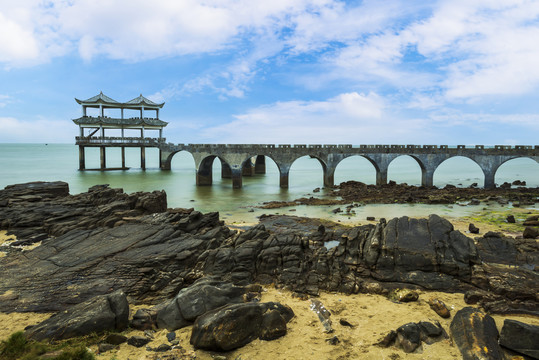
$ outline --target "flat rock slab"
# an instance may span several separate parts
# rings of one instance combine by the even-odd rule
[[[531,325],[515,320],[505,319],[500,336],[500,345],[517,352],[534,358],[539,360],[539,326]]]

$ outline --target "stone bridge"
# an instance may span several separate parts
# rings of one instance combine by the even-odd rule
[[[160,152],[160,167],[164,170],[170,170],[172,157],[180,151],[186,151],[192,154],[196,168],[196,185],[212,185],[212,163],[217,157],[221,161],[223,177],[231,177],[234,188],[242,188],[242,176],[257,173],[265,173],[265,157],[271,158],[278,167],[280,174],[280,186],[287,189],[290,168],[295,160],[306,155],[318,160],[323,168],[324,186],[333,186],[335,169],[343,159],[353,156],[361,156],[369,160],[376,170],[376,185],[386,184],[389,164],[396,158],[403,155],[408,155],[417,161],[421,169],[423,186],[432,186],[434,172],[443,161],[456,156],[466,157],[477,163],[484,173],[484,188],[495,188],[495,175],[498,168],[508,160],[523,157],[531,158],[539,163],[539,146],[511,146],[497,145],[491,148],[480,145],[469,147],[462,145],[451,147],[444,145],[361,145],[357,146],[347,145],[262,145],[240,144],[225,145],[221,144],[182,144],[162,143],[158,145]]]

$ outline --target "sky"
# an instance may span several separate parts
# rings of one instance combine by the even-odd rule
[[[250,0],[0,0],[0,143],[72,143],[79,130],[71,120],[81,116],[81,109],[74,98],[87,99],[102,92],[117,101],[126,102],[142,94],[155,102],[165,102],[159,118],[170,123],[163,132],[168,141],[178,143],[371,144],[437,144],[538,145],[539,124],[539,0],[397,0],[375,1],[291,0],[254,1]]]

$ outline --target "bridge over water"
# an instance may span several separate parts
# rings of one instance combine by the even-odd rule
[[[129,137],[76,137],[76,143],[79,147],[80,170],[86,170],[84,147],[99,147],[101,151],[101,168],[93,170],[113,170],[106,167],[105,148],[112,147],[122,147],[122,169],[125,169],[123,151],[127,147],[137,147],[141,149],[141,167],[145,170],[145,148],[159,148],[160,163],[161,170],[170,170],[173,156],[182,151],[190,153],[194,159],[196,170],[196,185],[212,185],[212,164],[217,157],[221,162],[223,177],[231,178],[234,188],[242,188],[242,176],[265,173],[265,157],[272,159],[278,167],[280,174],[280,186],[287,189],[290,168],[296,159],[305,156],[317,159],[322,166],[324,186],[334,186],[334,175],[336,168],[341,161],[352,156],[360,156],[368,160],[376,170],[376,185],[387,184],[388,167],[393,160],[400,156],[407,155],[416,160],[422,171],[422,186],[432,186],[434,173],[439,165],[447,159],[457,156],[469,158],[479,165],[484,175],[484,188],[496,187],[494,181],[497,169],[507,161],[518,158],[530,158],[539,163],[539,146],[521,145],[514,146],[498,145],[491,147],[476,145],[472,147],[461,145],[454,147],[442,145],[306,145],[240,144],[180,144],[166,143],[164,138]]]
[[[333,186],[335,169],[342,160],[352,156],[360,156],[366,158],[375,168],[377,185],[386,184],[389,164],[399,156],[407,155],[416,160],[422,171],[422,186],[432,186],[434,173],[440,164],[451,157],[460,156],[468,158],[477,163],[484,173],[484,188],[495,188],[495,175],[498,168],[508,160],[524,157],[533,159],[539,163],[539,146],[520,145],[514,146],[497,145],[493,147],[478,145],[471,147],[460,145],[453,147],[445,145],[329,145],[298,145],[216,144],[175,144],[156,141],[153,146],[160,149],[160,169],[170,171],[172,158],[181,151],[189,152],[194,158],[196,169],[196,185],[212,185],[212,164],[217,157],[221,162],[223,177],[230,177],[234,188],[242,188],[242,176],[257,173],[265,173],[265,157],[272,159],[278,167],[280,174],[280,186],[284,188],[288,187],[289,171],[294,161],[303,156],[309,156],[318,160],[322,166],[324,186]]]

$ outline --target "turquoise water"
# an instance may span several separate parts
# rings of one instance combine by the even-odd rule
[[[71,194],[83,192],[93,185],[104,184],[122,188],[127,192],[166,190],[169,207],[194,207],[202,211],[220,211],[225,218],[244,218],[249,221],[261,211],[246,214],[249,207],[273,200],[291,200],[305,196],[324,196],[324,189],[319,193],[313,193],[313,189],[324,186],[322,168],[317,160],[306,157],[298,159],[290,169],[289,189],[280,189],[279,184],[279,173],[277,167],[269,158],[266,162],[266,174],[243,178],[243,189],[232,189],[231,179],[221,179],[220,161],[214,161],[213,186],[197,187],[195,183],[195,173],[194,162],[190,154],[183,152],[173,158],[171,171],[161,171],[158,166],[158,149],[146,149],[146,171],[140,170],[140,153],[138,149],[126,149],[126,165],[131,169],[124,171],[78,171],[78,149],[75,145],[63,144],[0,144],[0,189],[10,184],[38,181],[64,181],[69,183]],[[467,186],[475,182],[481,186],[484,178],[479,166],[469,159],[460,157],[447,160],[437,170],[434,176],[434,185],[441,186],[448,184]],[[496,175],[496,183],[511,182],[517,179],[526,181],[528,186],[539,187],[539,164],[533,160],[524,158],[510,161],[501,166]],[[343,160],[336,169],[335,184],[352,179],[370,184],[375,183],[375,169],[366,159],[357,156]],[[401,156],[393,161],[389,167],[388,180],[419,186],[421,180],[421,171],[415,160],[408,156]],[[364,207],[366,212],[384,213],[401,213],[453,211],[446,207],[380,205]],[[99,167],[99,153],[97,148],[86,148],[86,168]],[[107,154],[107,167],[121,166],[120,149],[108,149]],[[295,215],[312,215],[312,211],[297,206]],[[329,211],[323,207],[315,211]]]

